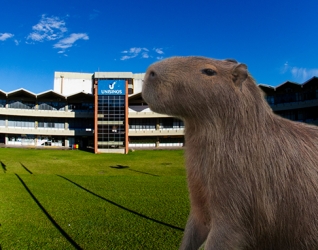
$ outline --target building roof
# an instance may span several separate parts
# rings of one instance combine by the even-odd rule
[[[5,92],[1,90],[0,91],[0,97],[6,97],[7,96],[6,92]]]
[[[142,93],[140,92],[138,93],[134,93],[136,94],[129,95],[129,100],[139,99],[142,98]]]
[[[301,88],[301,86],[302,84],[297,83],[289,81],[287,81],[275,87],[275,91],[276,90],[280,88],[292,87],[293,88]]]
[[[5,92],[1,90],[0,91],[0,96],[12,98],[29,98],[27,97],[34,99],[46,99],[44,100],[51,99],[55,100],[58,99],[63,100],[76,98],[74,99],[79,99],[79,98],[87,100],[88,99],[93,99],[93,94],[88,93],[81,91],[83,92],[78,92],[67,96],[56,92],[52,90],[45,91],[38,94],[28,91],[22,88],[9,92]]]
[[[317,84],[318,86],[318,77],[315,76],[305,82],[302,84],[304,85]]]
[[[103,79],[129,79],[133,78],[133,73],[131,72],[95,72],[94,74],[94,78]]]
[[[66,96],[63,95],[52,90],[50,90],[37,94],[37,99],[54,99],[52,98],[64,99],[65,101],[66,97]]]
[[[7,97],[14,97],[18,98],[23,97],[21,98],[25,97],[34,98],[34,99],[36,98],[36,94],[27,90],[26,90],[22,88],[15,90],[7,93]]]
[[[318,77],[315,76],[310,79],[306,81],[303,83],[297,83],[289,81],[287,81],[277,86],[272,86],[264,84],[259,84],[258,86],[265,91],[269,91],[274,90],[274,91],[285,88],[289,87],[294,88],[304,88],[310,85],[317,85],[318,87]]]
[[[275,87],[273,86],[268,85],[264,84],[258,84],[259,87],[266,88],[275,89]]]
[[[90,79],[91,81],[93,74],[91,73],[87,73],[71,72],[54,72],[54,78],[63,78],[80,79]]]
[[[75,99],[78,100],[80,99],[85,100],[93,100],[94,96],[94,95],[89,93],[83,92],[77,92],[79,93],[75,93],[66,97],[69,100]]]

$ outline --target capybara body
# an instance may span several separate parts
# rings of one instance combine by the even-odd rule
[[[180,249],[197,249],[204,243],[205,249],[220,249],[287,250],[318,249],[318,127],[290,121],[274,114],[265,100],[262,92],[248,72],[246,66],[233,60],[217,60],[201,57],[174,57],[152,64],[146,72],[142,93],[144,99],[153,111],[178,117],[185,122],[185,148],[186,166],[191,208]]]

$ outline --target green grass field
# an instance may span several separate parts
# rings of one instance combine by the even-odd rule
[[[182,150],[170,151],[139,151],[131,152],[127,155],[107,154],[95,155],[91,153],[80,151],[71,151],[0,148],[0,250],[13,249],[17,250],[24,249],[177,249],[182,237],[189,210],[189,204]]]

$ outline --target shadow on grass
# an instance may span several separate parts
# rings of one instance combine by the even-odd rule
[[[31,171],[20,162],[21,165],[28,173],[33,174]]]
[[[5,174],[7,170],[6,167],[6,166],[1,160],[0,162],[4,172]],[[1,247],[0,249],[1,250]]]
[[[34,201],[35,201],[38,206],[50,221],[54,226],[65,238],[75,249],[82,249],[69,235],[65,232],[53,218],[46,210],[33,194],[24,182],[19,176],[20,175],[15,174],[22,184],[26,190],[30,195]]]
[[[138,173],[145,174],[158,177],[160,175],[156,175],[145,172],[140,171],[131,169],[130,170],[129,166],[118,165],[116,166],[110,166],[110,168],[121,169],[128,169],[130,171],[136,172]]]
[[[123,206],[118,204],[95,193],[87,189],[80,185],[65,177],[60,175],[57,175],[57,176],[66,180],[70,182],[78,187],[91,194],[113,205],[126,211],[136,215],[145,219],[147,219],[154,222],[180,231],[184,231],[184,229],[167,223],[151,218],[145,215],[139,213]]]

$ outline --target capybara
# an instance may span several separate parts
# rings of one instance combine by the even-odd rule
[[[172,57],[150,65],[145,75],[142,93],[144,99],[153,111],[181,118],[185,124],[185,150],[187,177],[191,207],[180,249],[197,249],[204,243],[205,249],[222,249],[285,250],[318,249],[318,127],[288,120],[275,115],[267,103],[262,92],[248,72],[246,66],[233,60],[218,60],[201,57]]]

